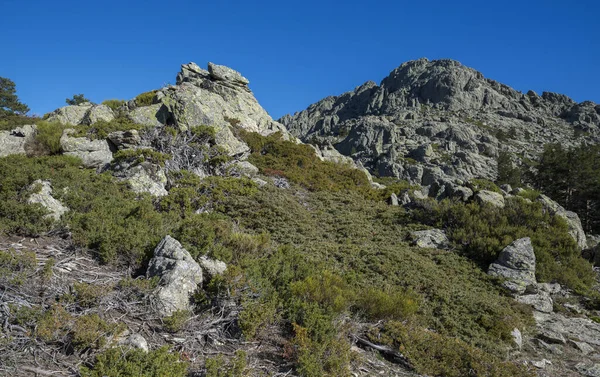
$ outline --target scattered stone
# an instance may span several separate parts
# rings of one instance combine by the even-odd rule
[[[422,248],[431,248],[444,249],[449,247],[449,241],[444,231],[439,229],[428,229],[430,230],[415,231],[411,232],[410,235],[413,241],[412,244]]]
[[[485,190],[481,190],[475,194],[475,199],[480,203],[486,203],[499,208],[504,208],[505,204],[504,198],[501,194],[491,191]]]
[[[491,264],[488,270],[489,275],[506,279],[502,284],[506,288],[513,292],[521,294],[525,292],[527,286],[536,284],[535,271],[536,258],[529,237],[516,240],[502,250],[497,260]]]
[[[50,212],[47,216],[54,219],[56,221],[60,220],[61,216],[68,211],[68,208],[66,207],[59,201],[52,196],[52,190],[51,183],[48,181],[37,180],[28,188],[34,192],[29,196],[28,201],[29,204],[39,203]]]
[[[156,276],[160,278],[158,286],[153,293],[152,297],[155,310],[163,317],[171,315],[176,311],[185,310],[191,310],[190,297],[203,281],[203,275],[201,267],[182,246],[179,242],[170,236],[166,236],[158,245],[154,251],[154,257],[150,260],[146,276],[149,278]]]
[[[64,154],[74,156],[81,159],[84,167],[91,168],[103,168],[109,164],[112,160],[113,156],[107,141],[105,140],[91,140],[85,137],[74,137],[69,136],[77,131],[73,129],[65,129],[60,140],[61,147]]]
[[[408,190],[406,190],[402,192],[399,199],[399,203],[403,206],[406,206],[412,202],[412,201],[408,192]]]
[[[253,177],[255,178],[252,178],[252,181],[256,183],[260,188],[268,183],[264,180],[257,177]]]
[[[388,204],[392,206],[397,206],[399,205],[399,201],[398,198],[395,193],[392,193],[389,198],[388,200]]]
[[[511,194],[513,190],[511,186],[512,185],[507,184],[503,184],[499,187],[504,193],[505,194]]]
[[[156,197],[168,195],[166,187],[168,181],[164,169],[159,165],[146,161],[140,163],[134,162],[124,162],[116,164],[111,167],[114,176],[127,182],[132,191],[139,193],[148,193]]]

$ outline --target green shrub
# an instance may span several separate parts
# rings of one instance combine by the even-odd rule
[[[532,189],[525,189],[525,190],[518,193],[517,195],[523,198],[533,201],[537,200],[541,194],[539,191]]]
[[[113,110],[114,111],[118,111],[122,106],[126,104],[126,102],[125,100],[113,99],[110,99],[103,101],[102,104],[107,106]]]
[[[127,350],[119,348],[110,348],[98,355],[93,367],[81,367],[80,370],[82,377],[102,377],[106,376],[115,377],[185,377],[187,374],[187,363],[181,361],[178,353],[170,353],[168,347],[163,347],[146,353],[142,350],[137,349]]]
[[[413,315],[417,312],[419,299],[414,293],[396,289],[392,291],[373,288],[367,288],[360,293],[357,298],[356,307],[358,311],[364,313],[369,320],[375,320],[390,319],[401,320]]]
[[[29,155],[37,156],[44,155],[53,155],[60,154],[62,151],[60,139],[66,126],[56,122],[52,123],[44,121],[40,121],[36,123],[37,127],[37,131],[33,140],[32,144],[27,146],[26,148]]]
[[[163,318],[163,328],[171,333],[175,333],[181,331],[186,323],[190,318],[192,313],[188,311],[184,310],[178,310],[171,315]]]
[[[96,306],[102,297],[106,296],[112,289],[112,287],[108,287],[104,285],[89,284],[84,282],[76,282],[73,286],[73,290],[75,297],[76,302],[83,308],[90,308]]]
[[[30,116],[18,114],[13,114],[11,115],[0,115],[0,131],[4,131],[11,130],[18,127],[25,125],[30,125],[37,124],[41,119],[36,116]]]
[[[206,370],[205,377],[243,377],[247,376],[247,356],[245,352],[241,350],[237,350],[233,359],[234,360],[226,361],[221,354],[213,358],[214,357],[207,358],[205,362],[205,368]]]
[[[135,101],[136,105],[141,107],[144,106],[148,106],[153,104],[153,100],[155,96],[157,91],[155,90],[151,91],[142,93],[135,97]]]
[[[200,125],[201,126],[192,127],[190,130],[191,133],[197,137],[202,140],[205,140],[211,143],[215,143],[216,130],[215,128],[210,126]]]
[[[124,116],[120,116],[110,121],[99,120],[92,125],[81,125],[74,127],[78,132],[72,135],[74,137],[87,137],[91,139],[104,139],[112,132],[118,131],[141,130],[144,126],[136,123]]]
[[[444,336],[430,330],[395,321],[391,321],[385,324],[382,331],[372,333],[373,340],[378,343],[382,342],[392,345],[408,358],[419,374],[425,374],[435,376],[460,377],[465,376],[484,377],[532,377],[536,375],[533,371],[528,370],[525,366],[506,361],[483,352],[458,339]]]
[[[84,350],[82,349],[91,348],[99,349],[106,345],[107,340],[105,336],[119,331],[115,331],[122,328],[118,326],[110,326],[96,314],[87,314],[75,318],[71,332],[71,341],[75,349]]]
[[[85,98],[83,94],[75,94],[71,99],[67,98],[65,101],[67,105],[78,105],[82,104],[86,102],[91,102],[89,99]]]
[[[339,164],[321,161],[316,155],[314,149],[308,145],[295,143],[291,141],[283,140],[280,133],[275,133],[265,137],[255,133],[250,133],[243,130],[238,130],[239,134],[249,146],[252,152],[249,161],[259,168],[263,174],[282,176],[312,191],[322,191],[359,190],[370,194],[372,189],[367,177],[363,172],[348,165]]]

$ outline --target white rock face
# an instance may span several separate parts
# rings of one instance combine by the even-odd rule
[[[79,105],[75,105],[67,106],[57,109],[48,115],[47,121],[52,122],[58,122],[67,125],[77,125],[81,124],[85,117],[88,112],[93,106],[93,104],[86,102]]]
[[[52,196],[52,188],[50,182],[40,180],[36,180],[30,187],[30,189],[40,189],[29,196],[28,203],[32,204],[37,203],[41,204],[44,207],[50,212],[47,216],[52,218],[56,221],[60,220],[61,216],[69,210],[67,207],[66,207],[59,201]]]
[[[481,190],[475,194],[475,198],[478,202],[483,203],[487,203],[500,208],[504,208],[505,204],[504,197],[500,194],[496,192],[485,190]]]
[[[172,315],[174,312],[182,310],[191,310],[190,297],[203,281],[203,272],[200,266],[182,246],[179,242],[170,236],[166,236],[158,245],[154,252],[154,257],[150,260],[147,272],[147,278],[158,276],[160,279],[159,285],[153,293],[153,301],[155,308],[160,315],[164,317]]]
[[[27,142],[31,141],[35,135],[36,129],[36,125],[23,125],[25,126],[17,127],[10,131],[0,131],[0,157],[16,154],[26,154],[25,146]]]

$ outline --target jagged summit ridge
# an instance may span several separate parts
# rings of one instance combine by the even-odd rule
[[[456,61],[447,59],[431,61],[424,58],[404,63],[394,70],[378,85],[371,81],[341,95],[328,97],[293,115],[286,115],[279,120],[294,135],[307,142],[330,143],[343,154],[350,156],[376,174],[407,179],[412,182],[429,186],[434,182],[453,180],[467,180],[477,177],[494,179],[496,175],[496,159],[500,150],[510,152],[519,159],[535,159],[545,143],[558,142],[566,146],[598,140],[600,121],[600,106],[591,102],[577,103],[564,95],[548,92],[539,95],[532,91],[522,93],[496,81],[486,78],[483,74]],[[434,195],[447,193],[442,186]]]

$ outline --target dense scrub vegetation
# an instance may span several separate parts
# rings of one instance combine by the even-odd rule
[[[352,337],[358,335],[401,351],[420,374],[455,376],[529,376],[527,370],[503,359],[515,327],[525,330],[532,322],[530,309],[508,297],[484,271],[505,245],[520,237],[531,236],[538,261],[538,278],[542,281],[558,281],[584,293],[591,283],[591,269],[580,258],[564,223],[542,212],[540,206],[520,198],[509,199],[504,210],[474,203],[418,201],[414,211],[387,205],[383,199],[410,187],[407,183],[387,181],[388,190],[373,190],[366,176],[358,170],[318,160],[310,147],[282,140],[278,134],[267,137],[244,133],[252,151],[251,159],[266,177],[283,177],[293,183],[291,189],[279,189],[269,184],[262,186],[247,178],[211,177],[203,179],[185,170],[170,174],[170,194],[160,199],[133,193],[109,174],[79,168],[81,162],[69,156],[12,156],[0,159],[0,232],[33,236],[58,228],[68,229],[75,244],[90,249],[102,263],[128,264],[132,271],[142,271],[159,239],[169,234],[181,241],[195,259],[206,254],[229,264],[226,274],[209,280],[195,298],[198,312],[229,296],[242,307],[238,324],[247,340],[268,336],[268,329],[277,326],[287,339],[282,352],[303,376],[347,376],[354,356],[350,349]],[[82,369],[83,375],[98,376],[118,371],[125,377],[142,368],[155,372],[146,375],[180,375],[184,362],[166,371],[160,359],[174,362],[178,356],[160,349],[153,358],[134,353],[121,357],[113,349],[97,355],[95,365]],[[60,328],[47,332],[96,349],[102,347],[93,335],[107,331],[102,318],[91,317],[80,323],[64,314],[60,304],[43,308],[34,323],[61,323]],[[37,178],[51,181],[54,196],[70,208],[58,224],[52,224],[41,206],[26,204],[30,186]],[[406,240],[409,232],[431,226],[445,228],[455,247],[454,252],[412,247]],[[242,354],[229,364],[217,358],[206,361],[209,375],[235,375],[246,368]],[[98,301],[95,290],[83,284],[73,288],[72,299],[81,308],[93,307]],[[181,313],[163,320],[163,329],[176,334],[192,313]],[[17,273],[27,267],[27,260],[0,255],[1,267]],[[122,152],[120,158],[163,159],[143,152]],[[114,289],[135,290],[143,279],[125,282]],[[61,339],[41,333],[40,340],[56,342]],[[471,182],[474,187],[491,188],[488,182]],[[210,129],[194,130],[210,139]],[[78,334],[83,326],[93,334]]]

